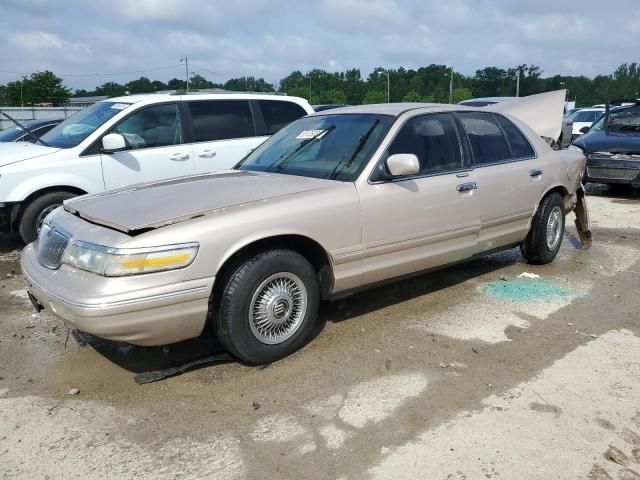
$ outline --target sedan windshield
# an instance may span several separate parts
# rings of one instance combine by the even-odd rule
[[[130,103],[114,102],[106,102],[102,101],[94,104],[82,110],[58,125],[41,137],[49,146],[59,148],[71,148],[77,146],[95,130],[117,114],[131,105]]]
[[[292,123],[277,133],[242,160],[235,168],[241,170],[262,171],[346,181],[353,181],[364,167],[374,150],[379,144],[395,118],[387,115],[363,114],[329,114],[306,117]]]
[[[636,106],[619,108],[609,113],[606,129],[610,132],[619,133],[640,134],[640,105],[634,105]],[[590,131],[600,131],[605,129],[605,125],[606,117],[603,115],[597,122],[592,125]]]

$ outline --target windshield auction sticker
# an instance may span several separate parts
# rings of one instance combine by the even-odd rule
[[[320,138],[328,131],[326,130],[304,130],[295,138],[300,139],[312,139],[317,137]]]
[[[130,104],[124,103],[115,103],[109,108],[117,110],[123,110],[127,108]]]

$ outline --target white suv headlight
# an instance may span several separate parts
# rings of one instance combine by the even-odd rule
[[[106,276],[123,276],[164,271],[188,267],[195,259],[199,246],[197,242],[182,244],[143,248],[113,248],[80,241],[76,241],[66,250],[63,261],[67,265]]]

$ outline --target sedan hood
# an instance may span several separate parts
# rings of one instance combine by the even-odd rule
[[[216,173],[186,177],[151,183],[131,186],[99,194],[87,195],[66,201],[64,205],[64,209],[91,222],[109,227],[130,234],[176,223],[198,217],[227,208],[328,187],[335,182],[325,180],[280,174],[263,173],[244,171],[225,171]]]
[[[578,138],[574,143],[578,146],[584,149],[586,153],[603,152],[618,153],[625,154],[629,153],[634,154],[640,154],[640,135],[636,134],[628,134],[608,133],[604,131],[596,131],[587,133]]]
[[[0,167],[21,161],[52,154],[58,151],[60,149],[27,142],[0,142]]]

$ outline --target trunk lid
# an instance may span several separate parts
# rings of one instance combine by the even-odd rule
[[[498,103],[486,106],[486,110],[507,114],[517,118],[527,125],[541,137],[545,137],[555,140],[559,138],[562,130],[566,90],[558,90],[550,92],[521,97],[511,101]]]

